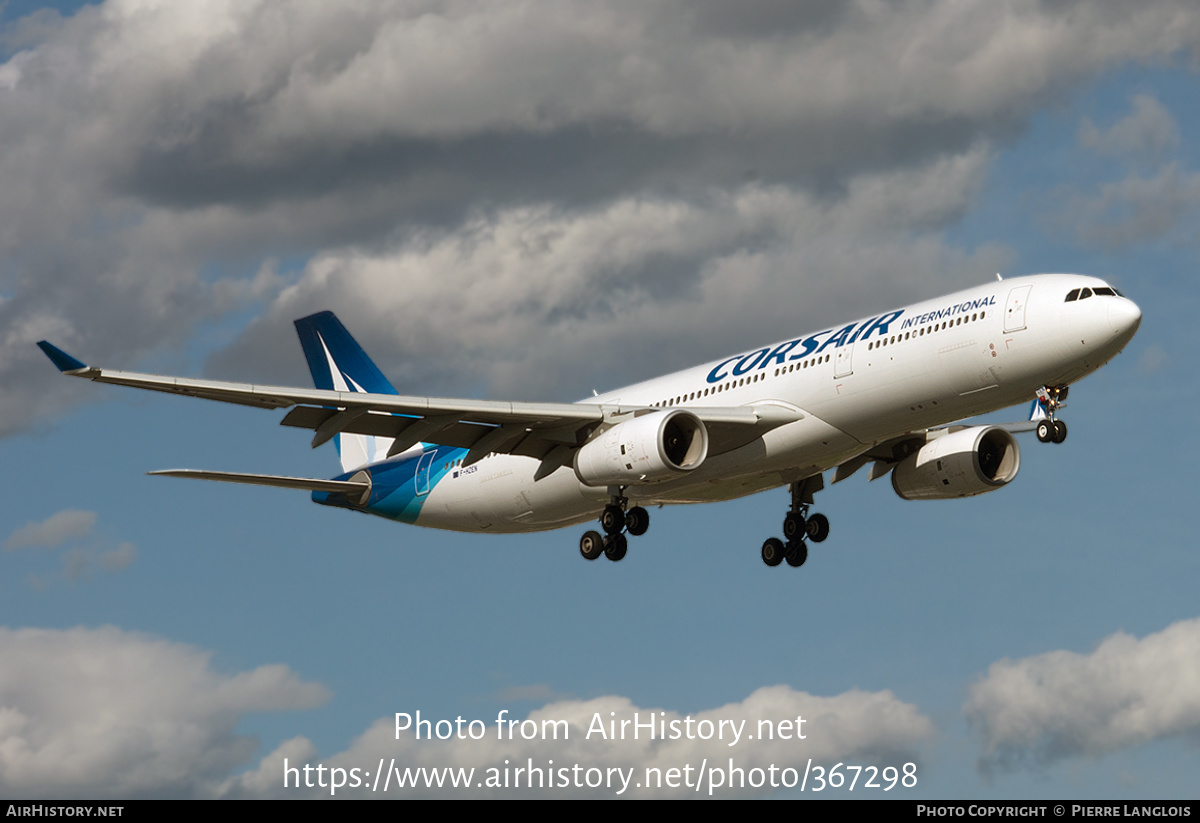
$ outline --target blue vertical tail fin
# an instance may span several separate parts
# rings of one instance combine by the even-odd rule
[[[316,388],[325,390],[396,395],[396,390],[332,312],[324,311],[294,321]],[[391,438],[354,434],[339,433],[334,438],[344,471],[349,472],[366,464],[382,460],[393,442]]]

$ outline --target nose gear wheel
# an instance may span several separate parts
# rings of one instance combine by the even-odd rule
[[[1067,434],[1067,428],[1065,422],[1058,420],[1056,416],[1059,409],[1064,406],[1069,386],[1045,386],[1037,389],[1037,400],[1045,416],[1038,422],[1036,431],[1039,441],[1045,443],[1049,442],[1060,443],[1065,441]]]

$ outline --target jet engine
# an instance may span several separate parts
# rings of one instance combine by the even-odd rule
[[[1014,479],[1019,469],[1019,449],[1014,437],[1003,428],[992,426],[966,428],[934,439],[896,465],[892,475],[893,488],[900,497],[907,500],[926,499],[943,499],[972,496],[995,490]]]
[[[690,412],[678,409],[647,414],[620,423],[604,431],[580,448],[575,456],[574,469],[580,480],[590,486],[624,485],[667,480],[697,468],[707,456],[708,444],[707,430],[700,419]]]

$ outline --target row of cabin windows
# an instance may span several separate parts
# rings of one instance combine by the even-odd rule
[[[765,378],[764,374],[760,373],[749,377],[742,378],[732,382],[719,385],[651,404],[652,407],[668,407],[691,401],[748,384],[759,381]]]
[[[810,363],[812,366],[830,362],[832,356],[828,354],[791,364],[775,369],[775,376],[793,372],[798,370],[810,368]]]
[[[868,350],[871,350],[935,332],[966,323],[984,319],[986,312],[979,312],[968,317],[964,316],[920,329],[914,332],[907,332],[868,343]],[[759,373],[750,377],[712,387],[651,404],[654,407],[668,407],[702,398],[764,379],[765,373]],[[832,355],[826,354],[774,369],[774,375],[779,376],[820,364],[830,362]]]

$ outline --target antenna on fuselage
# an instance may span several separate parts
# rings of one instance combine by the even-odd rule
[[[1000,273],[998,271],[996,275],[998,281],[1002,281],[1002,277]]]

